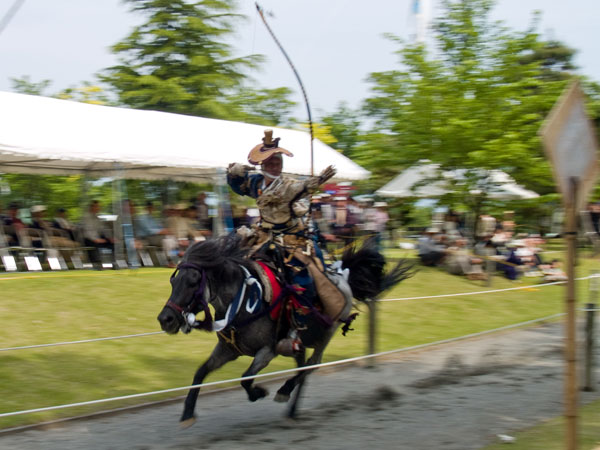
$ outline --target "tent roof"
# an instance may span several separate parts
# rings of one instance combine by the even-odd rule
[[[452,191],[452,186],[449,180],[465,180],[465,169],[441,171],[439,164],[428,163],[409,167],[376,192],[381,197],[417,197],[424,198],[440,196]],[[500,170],[479,170],[480,175],[486,182],[483,187],[489,197],[501,200],[530,199],[540,197],[537,193],[526,189],[516,184],[515,180],[506,173]],[[472,189],[471,194],[478,194],[482,190]]]
[[[261,142],[265,126],[152,111],[148,111],[102,106],[50,98],[5,92],[0,92],[0,172],[66,175],[87,173],[94,177],[115,176],[118,167],[120,177],[128,178],[151,179],[173,179],[185,181],[197,181],[212,179],[219,169],[224,169],[232,162],[246,163],[246,156],[252,147]],[[281,137],[282,146],[294,152],[294,157],[286,158],[284,168],[287,173],[310,175],[310,135],[306,132],[272,127],[275,137]],[[315,175],[332,163],[337,169],[337,178],[355,180],[369,177],[369,172],[316,138],[314,144],[314,169]]]
[[[439,177],[439,165],[433,164],[420,165],[409,167],[385,185],[376,191],[376,194],[383,197],[419,197],[424,198],[441,196],[447,192],[446,185],[442,180],[432,181]]]

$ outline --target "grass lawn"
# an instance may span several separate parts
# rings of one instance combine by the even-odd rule
[[[564,419],[562,417],[553,419],[538,426],[533,427],[513,435],[516,439],[511,447],[510,445],[511,450],[561,450],[565,448],[565,426]],[[578,448],[585,450],[592,450],[600,447],[600,400],[589,404],[579,409],[578,426]],[[503,442],[484,447],[485,450],[502,450],[507,447]]]
[[[135,338],[64,346],[0,352],[0,413],[92,400],[190,385],[195,368],[208,356],[216,341],[215,335],[194,330],[190,335],[168,336],[164,334]],[[169,295],[171,270],[154,268],[134,271],[77,272],[29,274],[0,274],[0,348],[160,331],[156,317]],[[555,314],[563,310],[564,286],[550,286],[483,295],[387,302],[379,303],[377,351],[390,350],[467,334]],[[487,290],[485,284],[446,274],[441,269],[421,268],[417,274],[386,294],[385,299]],[[337,335],[325,355],[325,362],[365,354],[367,347],[367,307],[361,307],[361,313],[347,337]],[[161,395],[127,401],[1,418],[0,428],[14,426],[160,399]],[[212,374],[206,381],[239,377],[250,363],[250,358],[243,357]],[[536,283],[538,279],[526,279],[520,284],[496,277],[492,290]],[[290,358],[277,358],[264,372],[294,367]],[[581,258],[578,276],[585,276],[598,266],[595,261]],[[587,280],[577,284],[580,302],[587,301]],[[390,251],[392,257],[404,256],[405,251]],[[162,396],[171,397],[184,394],[180,392]]]

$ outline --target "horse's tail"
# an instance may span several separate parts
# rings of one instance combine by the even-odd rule
[[[379,297],[381,293],[392,287],[401,281],[413,275],[413,265],[408,263],[404,260],[400,260],[390,271],[385,272],[385,268],[386,262],[385,258],[378,249],[375,239],[371,238],[364,242],[361,248],[357,249],[353,246],[346,250],[342,257],[342,268],[349,269],[349,276],[348,280],[353,295],[357,300],[364,301],[368,299],[375,299]]]

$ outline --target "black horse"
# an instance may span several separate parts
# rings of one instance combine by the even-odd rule
[[[262,292],[268,289],[263,267],[248,257],[248,250],[240,247],[240,238],[234,234],[198,243],[189,248],[171,279],[172,290],[169,300],[158,316],[162,329],[169,334],[176,334],[179,330],[189,332],[191,326],[217,332],[218,342],[209,358],[197,371],[193,380],[194,385],[200,384],[209,373],[242,355],[255,357],[243,376],[251,377],[266,367],[276,355],[275,348],[278,341],[279,323],[269,315],[273,306],[292,292],[284,292],[269,305],[262,298]],[[352,297],[362,301],[376,298],[385,290],[409,276],[409,268],[400,263],[388,273],[384,273],[385,259],[377,249],[374,242],[367,241],[360,250],[348,249],[343,256],[341,269],[348,269],[348,283],[342,273],[329,275],[344,294],[346,302],[339,321],[328,326],[322,324],[323,317],[316,310],[305,316],[304,330],[299,333],[304,346],[315,349],[307,362],[304,348],[294,355],[298,367],[320,363],[325,349],[340,324],[349,318],[352,307]],[[290,379],[278,390],[275,401],[287,402],[293,390],[297,387],[296,394],[289,408],[288,415],[294,417],[303,382],[310,370],[303,370]],[[194,423],[194,411],[200,388],[193,388],[188,392],[181,421],[182,428]],[[268,392],[250,378],[240,382],[252,402],[267,396]],[[198,322],[194,317],[204,311],[204,321]],[[212,321],[209,304],[214,308],[216,321]]]

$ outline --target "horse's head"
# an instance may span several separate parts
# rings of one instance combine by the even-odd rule
[[[179,330],[188,328],[188,317],[192,317],[199,312],[208,310],[208,304],[210,297],[209,287],[207,281],[207,273],[205,268],[193,263],[185,262],[180,264],[172,275],[170,280],[172,288],[170,297],[157,318],[163,330],[170,334],[176,334]]]
[[[176,334],[179,330],[189,332],[191,324],[195,322],[195,315],[204,312],[204,320],[198,324],[205,329],[211,329],[212,317],[208,304],[212,304],[217,315],[223,311],[234,297],[243,279],[242,270],[239,266],[240,257],[239,238],[228,236],[226,237],[197,243],[188,249],[183,259],[171,277],[171,295],[157,318],[163,330],[170,334]]]

